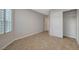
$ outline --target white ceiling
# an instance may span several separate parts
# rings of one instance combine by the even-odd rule
[[[48,15],[50,10],[52,9],[31,9],[37,12],[42,13],[44,15]],[[63,10],[64,11],[68,11],[73,9],[53,9],[51,10],[55,12]]]
[[[51,9],[31,9],[37,12],[41,13],[45,15],[48,15],[50,10]]]

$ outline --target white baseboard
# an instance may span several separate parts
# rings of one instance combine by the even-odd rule
[[[62,36],[66,36],[72,38],[77,39],[76,35],[72,34],[65,34]]]
[[[31,36],[42,32],[41,30],[41,32],[37,32],[28,34],[29,35],[26,34],[20,37],[16,38],[13,40],[12,40],[1,48],[0,49],[1,50],[5,49],[6,47],[15,41],[21,39],[25,37]]]
[[[25,34],[17,38],[14,39],[17,40],[22,39],[22,38],[31,36],[42,32],[36,32],[35,33],[31,33],[27,34],[29,35]]]
[[[1,48],[0,49],[1,50],[5,49],[6,47],[15,41],[16,40],[12,40],[9,42]]]

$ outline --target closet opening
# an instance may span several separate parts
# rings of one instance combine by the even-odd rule
[[[63,38],[70,38],[77,39],[77,10],[69,10],[71,11],[67,11],[63,12]]]

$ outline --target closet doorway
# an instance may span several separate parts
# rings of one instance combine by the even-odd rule
[[[69,10],[71,11],[67,11],[63,12],[63,37],[65,37],[77,39],[77,10]]]

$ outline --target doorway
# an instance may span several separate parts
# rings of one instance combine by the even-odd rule
[[[44,17],[44,31],[49,32],[49,26],[50,28],[49,23],[49,17],[50,16],[46,15]]]

